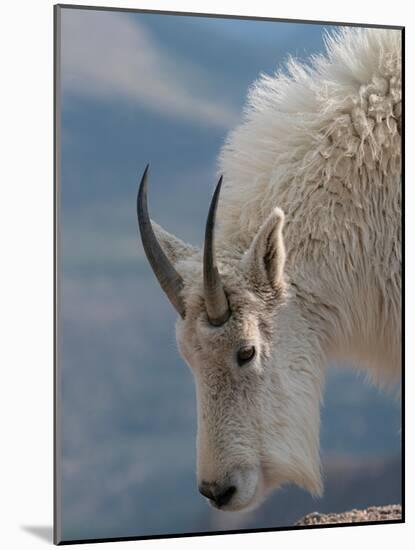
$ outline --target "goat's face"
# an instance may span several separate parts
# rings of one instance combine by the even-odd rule
[[[146,205],[146,173],[140,189],[138,214],[143,243],[157,278],[180,315],[176,327],[177,341],[181,354],[193,372],[196,386],[198,428],[197,432],[198,484],[200,492],[207,497],[212,505],[223,510],[239,510],[252,507],[259,503],[268,492],[286,482],[293,482],[317,495],[321,490],[319,455],[319,375],[313,368],[312,346],[308,344],[302,314],[288,296],[283,274],[285,255],[282,235],[283,213],[277,208],[263,224],[248,250],[241,257],[220,256],[216,263],[213,245],[214,220],[220,185],[215,192],[208,219],[203,259],[200,252],[153,224],[155,234],[151,232]]]

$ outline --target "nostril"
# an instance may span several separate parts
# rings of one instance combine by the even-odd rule
[[[236,491],[236,487],[234,486],[230,486],[220,494],[216,496],[215,502],[219,507],[227,504],[231,499]]]
[[[215,483],[202,482],[199,487],[199,492],[204,496],[216,504],[217,508],[226,505],[232,498],[236,491],[236,486],[220,487]]]

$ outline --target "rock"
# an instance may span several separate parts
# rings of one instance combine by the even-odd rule
[[[401,505],[391,505],[387,506],[382,506],[372,507],[362,510],[357,510],[355,509],[344,513],[322,514],[315,512],[307,515],[295,523],[295,525],[300,526],[327,524],[339,524],[350,523],[383,521],[402,520],[402,512]]]

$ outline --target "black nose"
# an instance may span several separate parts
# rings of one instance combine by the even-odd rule
[[[199,487],[199,492],[210,500],[218,507],[226,505],[232,498],[236,491],[236,487],[232,485],[221,486],[216,483],[204,482],[202,481]]]

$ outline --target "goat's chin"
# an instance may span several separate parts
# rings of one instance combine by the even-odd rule
[[[297,467],[291,470],[286,468],[282,464],[270,466],[263,468],[263,479],[264,491],[263,489],[264,498],[284,485],[289,484],[295,485],[308,492],[314,497],[318,497],[322,496],[323,489],[319,463],[315,467],[311,467],[313,463],[307,464],[303,464],[297,463]]]

